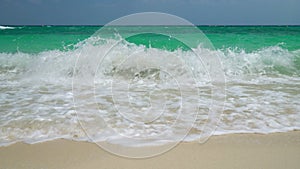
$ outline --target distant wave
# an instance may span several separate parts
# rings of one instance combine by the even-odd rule
[[[14,27],[4,26],[0,26],[1,31],[2,30],[9,29],[16,29]]]

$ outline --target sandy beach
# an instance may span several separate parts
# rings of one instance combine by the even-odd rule
[[[272,0],[266,1],[256,0],[162,0],[95,0],[91,1],[43,0],[0,0],[0,169],[300,169],[300,0]]]
[[[36,169],[40,168],[47,169],[96,169],[100,168],[121,169],[153,168],[192,169],[196,168],[215,169],[284,169],[298,169],[300,165],[300,131],[293,131],[293,132],[269,134],[268,135],[256,134],[237,134],[217,136],[213,136],[205,143],[201,145],[195,142],[187,143],[182,143],[173,149],[161,155],[152,158],[142,159],[130,159],[116,156],[105,151],[100,148],[95,144],[84,142],[79,142],[64,140],[58,140],[34,144],[32,145],[21,143],[14,144],[9,146],[0,148],[0,169]]]

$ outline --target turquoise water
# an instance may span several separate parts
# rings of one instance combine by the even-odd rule
[[[123,32],[122,36],[102,33],[100,37],[96,33],[102,26],[14,26],[8,27],[0,26],[0,147],[21,141],[33,143],[62,138],[80,141],[109,141],[113,143],[126,145],[129,143],[117,134],[130,138],[145,138],[156,136],[161,139],[153,139],[151,144],[174,141],[179,136],[183,128],[190,126],[192,130],[185,140],[189,141],[199,139],[207,121],[211,121],[209,111],[210,107],[212,90],[211,77],[204,68],[209,68],[210,64],[206,65],[194,56],[201,56],[208,59],[213,56],[218,56],[222,64],[221,68],[226,78],[226,96],[224,112],[217,112],[222,118],[214,135],[237,133],[264,133],[285,132],[300,129],[300,26],[198,26],[211,42],[214,48],[207,48],[188,27],[167,27],[163,26],[147,27],[118,27]],[[190,45],[189,46],[172,37],[150,33],[145,33],[128,37],[125,36],[142,29],[161,31],[166,29],[171,31],[178,37],[184,37]],[[187,105],[184,110],[181,106],[182,90],[188,93],[184,100]],[[189,78],[191,74],[198,79],[195,83]],[[183,110],[183,114],[179,120],[177,115]],[[88,138],[83,128],[91,134]],[[217,100],[217,105],[222,104],[222,100]],[[195,117],[196,107],[199,112]],[[183,84],[181,89],[177,84]],[[191,90],[195,86],[197,91]],[[142,142],[131,143],[137,145]]]
[[[65,50],[72,49],[75,44],[89,37],[98,30],[102,26],[16,26],[15,29],[6,29],[0,31],[0,52],[11,53],[19,52],[30,53],[37,53],[49,50]],[[279,46],[290,51],[300,50],[300,26],[197,26],[209,39],[216,49],[237,48],[249,52],[272,46]],[[142,42],[144,37],[139,39],[137,38],[132,41],[138,44]],[[162,47],[163,43],[158,40],[154,46]]]

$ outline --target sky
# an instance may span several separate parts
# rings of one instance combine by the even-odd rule
[[[0,25],[105,25],[111,21],[123,16],[139,12],[161,12],[176,15],[185,19],[196,25],[300,25],[300,0],[0,0]]]

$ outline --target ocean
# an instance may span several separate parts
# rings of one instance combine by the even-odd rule
[[[195,54],[207,57],[211,55],[217,55],[223,65],[222,69],[226,79],[226,98],[223,112],[212,112],[221,118],[212,134],[219,135],[237,133],[256,133],[267,134],[277,132],[300,130],[300,26],[198,26],[214,47],[207,50],[201,41],[188,46],[173,38],[149,33],[125,38],[115,35],[123,40],[120,44],[115,38],[98,37],[94,34],[102,26],[0,26],[0,146],[6,146],[17,142],[36,143],[60,138],[81,141],[104,141],[132,146],[146,144],[142,139],[148,139],[147,144],[159,144],[179,140],[192,141],[200,139],[201,133],[205,132],[203,126],[211,121],[209,111],[211,105],[212,85],[210,81],[210,76],[195,59]],[[193,34],[180,27],[157,26],[149,28],[159,30],[170,29],[191,42],[195,41]],[[190,82],[187,77],[191,72],[198,81],[189,86]],[[136,29],[144,29],[143,27],[133,28],[124,26],[124,30],[130,33]],[[99,57],[103,51],[111,51],[103,58]],[[182,63],[186,63],[191,71],[184,70]],[[139,144],[127,141],[132,138],[136,139]],[[170,72],[163,70],[159,66],[167,67]],[[191,86],[196,88],[198,92],[190,91]],[[182,135],[188,130],[187,136],[182,138]],[[181,108],[184,101],[186,108]],[[186,86],[180,87],[184,81]],[[181,91],[186,91],[184,96]]]

